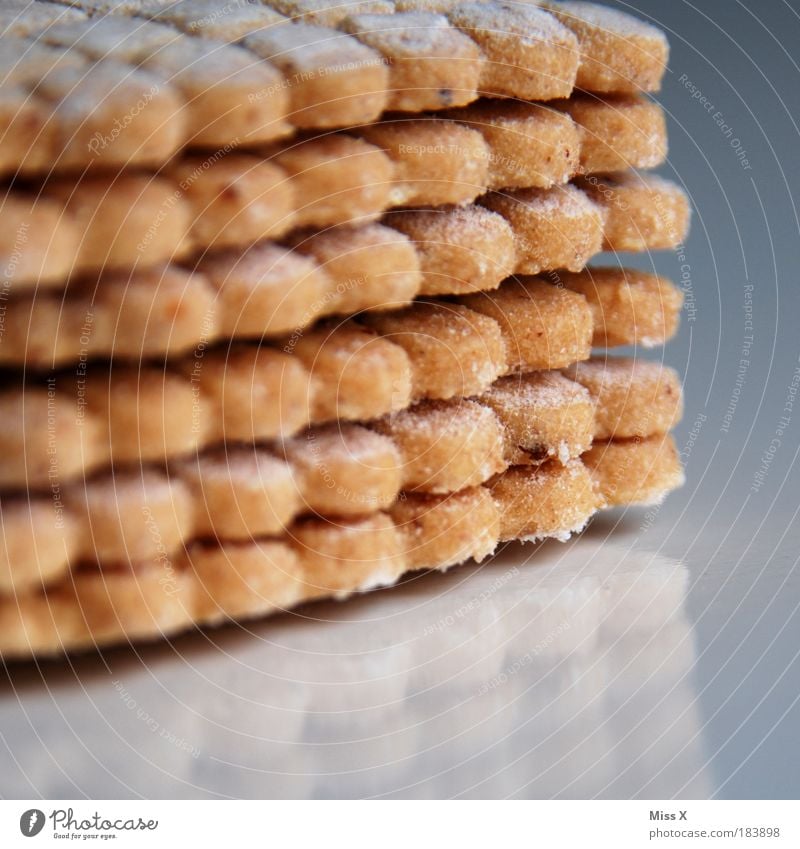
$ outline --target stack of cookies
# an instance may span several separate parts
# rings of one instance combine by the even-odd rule
[[[5,544],[0,555],[0,652],[7,659],[161,636],[393,583],[409,569],[441,569],[492,553],[505,539],[567,538],[603,507],[658,501],[683,480],[670,430],[682,414],[677,374],[655,362],[605,356],[609,347],[661,345],[675,332],[683,299],[672,282],[621,266],[587,267],[596,254],[675,248],[686,236],[690,207],[680,187],[646,172],[666,157],[665,116],[646,93],[658,90],[668,56],[664,34],[648,24],[591,3],[280,0],[65,0],[61,3],[9,0],[0,12],[2,156],[0,360],[5,376],[0,413],[8,448],[0,458],[0,504]]]

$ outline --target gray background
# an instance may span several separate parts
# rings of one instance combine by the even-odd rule
[[[649,17],[669,32],[672,65],[660,98],[669,115],[671,150],[666,173],[683,183],[696,210],[684,260],[671,253],[633,260],[682,281],[694,309],[663,356],[685,374],[687,406],[677,439],[686,463],[688,484],[652,516],[638,510],[604,516],[584,536],[565,545],[511,546],[493,563],[420,579],[349,603],[308,606],[299,616],[182,638],[167,646],[109,652],[104,658],[12,669],[0,686],[0,794],[13,797],[220,796],[643,796],[796,797],[800,791],[800,636],[798,550],[800,397],[777,435],[800,352],[800,288],[797,281],[800,87],[800,4],[778,1],[637,2],[619,5]],[[738,386],[748,284],[752,289],[752,348]],[[713,115],[718,111],[746,154],[748,170]],[[680,79],[683,74],[715,107],[709,114]],[[756,477],[772,444],[763,480]]]

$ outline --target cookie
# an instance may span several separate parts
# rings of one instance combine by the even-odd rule
[[[51,154],[52,170],[80,170],[100,164],[104,167],[124,166],[132,162],[139,167],[158,167],[183,147],[187,131],[183,98],[171,87],[162,85],[162,79],[145,68],[136,68],[108,58],[85,67],[65,68],[41,78],[35,88],[37,101],[46,101],[52,114],[43,134],[28,140],[32,147],[46,146]],[[86,114],[89,102],[94,107]]]
[[[374,220],[392,204],[391,192],[394,181],[394,165],[390,157],[378,147],[358,138],[343,134],[333,134],[328,136],[289,144],[270,151],[276,164],[284,170],[293,187],[297,202],[294,217],[295,227],[322,228],[342,223],[362,223]]]
[[[570,31],[549,14],[533,6],[490,0],[490,2],[468,2],[453,4],[445,13],[451,23],[475,41],[484,53],[486,61],[480,80],[481,92],[493,96],[508,96],[524,100],[547,100],[569,96],[574,86],[580,58],[577,39]]]
[[[497,381],[477,399],[482,403],[491,408],[503,426],[503,457],[507,466],[521,466],[557,460],[564,465],[590,448],[595,432],[597,411],[606,401],[595,396],[579,384],[554,371],[541,371],[522,375],[508,376]]]
[[[30,531],[51,521],[63,548],[53,555],[63,572],[72,563],[87,561],[110,563],[149,560],[171,555],[192,539],[246,540],[279,534],[304,513],[343,518],[366,515],[392,506],[401,491],[444,494],[478,486],[513,466],[520,468],[555,461],[568,468],[591,446],[593,438],[646,437],[666,432],[679,417],[681,397],[676,377],[656,364],[633,364],[621,359],[604,374],[578,374],[585,387],[553,371],[505,378],[475,400],[424,402],[366,426],[341,424],[315,428],[283,443],[247,446],[233,441],[188,458],[171,460],[166,472],[155,467],[133,470],[117,469],[85,481],[61,482],[56,454],[48,448],[50,495],[6,495],[3,500],[5,534],[15,558],[4,563],[2,589],[20,591],[60,573],[50,560],[43,563]],[[661,413],[643,414],[650,406]]]
[[[6,174],[27,169],[43,170],[47,161],[52,158],[56,150],[56,128],[48,124],[44,102],[21,86],[6,82],[0,92],[0,135],[3,139],[3,144],[0,150],[0,173]]]
[[[333,322],[291,334],[270,344],[212,347],[204,336],[207,313],[186,312],[186,323],[200,321],[200,336],[191,353],[170,363],[168,367],[89,364],[83,356],[75,374],[55,374],[52,379],[28,377],[24,391],[11,381],[0,397],[0,419],[10,442],[0,461],[0,487],[39,486],[48,480],[48,439],[55,428],[59,473],[62,480],[117,462],[159,461],[197,450],[223,439],[249,441],[289,437],[310,424],[336,420],[366,421],[406,407],[415,400],[435,400],[481,394],[501,375],[564,367],[589,356],[596,334],[596,315],[583,295],[536,278],[508,281],[496,291],[465,296],[460,303],[420,302],[403,310],[363,315],[361,321]],[[603,333],[636,345],[637,325],[625,327],[625,314],[603,321]],[[144,300],[138,327],[148,328],[148,300]],[[91,338],[94,322],[88,319],[82,332]],[[168,336],[175,331],[168,319],[161,332]],[[618,286],[627,287],[625,272],[620,272]],[[179,291],[184,282],[179,277],[174,284]],[[208,303],[213,304],[214,294],[207,292]],[[655,296],[654,312],[662,302]]]
[[[492,553],[498,544],[500,531],[500,511],[488,488],[481,486],[450,494],[445,497],[420,494],[413,494],[400,499],[392,506],[390,513],[403,539],[407,570],[435,569],[442,570],[474,558],[479,561]]]
[[[432,302],[419,302],[398,312],[365,316],[362,321],[405,352],[412,369],[412,393],[414,398],[446,399],[477,394],[508,370],[506,342],[500,325],[491,317],[457,304]]]
[[[268,5],[292,20],[325,26],[336,27],[349,17],[355,15],[392,15],[395,10],[395,4],[389,0],[354,0],[354,2],[338,3],[331,0],[270,0]]]
[[[488,195],[481,201],[491,210],[503,216],[510,223],[515,235],[518,273],[536,275],[546,270],[564,268],[571,271],[581,271],[590,258],[602,250],[606,214],[604,208],[575,186],[568,185],[545,189],[521,189]]]
[[[630,358],[597,357],[572,366],[564,373],[586,388],[597,401],[594,436],[598,440],[642,438],[669,432],[680,420],[683,413],[683,401],[680,379],[674,370],[656,362]]]
[[[616,440],[596,443],[583,457],[607,506],[636,505],[646,506],[660,504],[669,492],[684,485],[684,473],[672,435],[659,435],[646,439]]]
[[[648,348],[662,345],[676,333],[683,299],[681,290],[664,277],[634,269],[592,267],[576,274],[561,271],[546,276],[550,281],[586,296],[593,314],[594,324],[593,347],[611,347],[635,344]]]
[[[344,32],[305,23],[289,23],[258,30],[246,36],[242,43],[247,50],[281,73],[289,101],[288,118],[294,126],[300,128],[346,127],[373,120],[386,108],[389,71],[382,55]],[[250,92],[257,98],[258,92]]]
[[[389,310],[410,302],[419,293],[421,285],[420,261],[414,246],[406,236],[396,230],[374,223],[361,228],[334,228],[315,234],[298,236],[295,242],[297,252],[312,259],[330,282],[329,291],[335,293],[335,303],[330,311],[348,315],[376,309]],[[306,321],[295,324],[295,328],[310,323]]]
[[[592,316],[586,300],[576,293],[553,286],[538,278],[510,279],[496,292],[474,294],[460,298],[460,302],[469,308],[492,318],[499,324],[505,343],[508,371],[527,371],[566,366],[589,357],[593,332]]]
[[[24,0],[7,0],[0,11],[0,31],[5,36],[13,36],[26,37],[61,22],[80,21],[86,21],[87,15],[82,10],[63,6],[56,3],[46,2],[29,3]]]
[[[675,248],[681,244],[687,236],[690,218],[690,205],[687,195],[679,185],[657,175],[633,172],[606,178],[591,177],[582,179],[579,184],[591,199],[602,206],[606,213],[603,236],[603,250],[618,252],[627,251],[644,251]]]
[[[669,49],[665,34],[656,27],[624,12],[595,3],[567,0],[567,2],[547,2],[542,4],[577,36],[581,57],[576,82],[577,88],[595,92],[621,92],[658,91],[667,65]]]
[[[516,265],[516,252],[513,229],[503,217],[475,204],[452,208],[390,212],[384,219],[386,224],[408,236],[414,245],[420,259],[421,279],[420,294],[428,296],[463,294],[494,289],[513,272]]]
[[[491,486],[492,496],[500,508],[500,541],[515,540],[534,541],[549,538],[565,540],[574,533],[580,532],[601,503],[596,492],[594,483],[586,468],[580,460],[572,460],[564,466],[546,466],[538,473],[532,473],[531,467],[514,467],[496,480]]]
[[[461,204],[471,202],[484,191],[488,181],[489,148],[481,133],[456,122],[433,119],[403,120],[381,122],[360,131],[366,140],[384,150],[394,162],[395,171],[390,200],[393,206],[437,206],[447,204]]]
[[[675,183],[655,175],[632,173],[613,177],[587,177],[572,184],[545,189],[519,189],[490,194],[481,199],[481,203],[504,217],[514,230],[517,259],[517,274],[537,274],[557,268],[575,272],[583,270],[590,258],[601,251],[648,251],[678,247],[687,237],[691,209],[686,193]]]
[[[579,129],[580,137],[579,171],[584,174],[605,174],[634,169],[655,168],[665,163],[667,154],[667,137],[666,120],[663,110],[656,102],[640,96],[624,95],[600,97],[596,95],[575,95],[568,100],[554,105],[570,116]]]
[[[70,582],[49,589],[45,594],[31,593],[0,601],[0,652],[6,660],[56,654],[129,641],[152,640],[175,634],[194,626],[217,624],[284,611],[308,599],[343,596],[392,583],[410,569],[443,569],[471,558],[480,560],[492,552],[500,540],[516,534],[525,538],[563,537],[584,526],[597,508],[610,504],[597,495],[598,488],[619,503],[623,488],[615,488],[615,465],[599,460],[613,450],[629,469],[624,491],[638,498],[675,487],[681,480],[673,442],[660,436],[650,442],[609,443],[583,461],[512,469],[499,477],[491,488],[481,487],[446,496],[407,496],[386,513],[334,524],[316,519],[297,522],[285,537],[253,543],[195,543],[179,556],[98,571],[89,565],[80,568]]]
[[[134,173],[49,180],[35,187],[38,197],[12,188],[6,196],[0,217],[6,224],[0,244],[0,259],[7,267],[7,279],[17,292],[35,285],[65,286],[67,279],[105,270],[139,269],[227,248],[245,248],[266,238],[279,238],[296,228],[319,229],[341,224],[361,224],[376,220],[388,207],[464,205],[483,195],[491,180],[492,162],[508,161],[497,135],[453,120],[417,119],[379,123],[360,130],[360,137],[339,134],[271,148],[262,156],[232,151],[184,157],[165,167],[157,177]],[[680,187],[660,178],[630,174],[611,178],[586,177],[578,185],[509,189],[483,197],[481,202],[504,217],[515,232],[518,271],[525,274],[560,268],[578,272],[601,247],[616,250],[648,250],[673,246],[684,237],[689,217],[688,200]],[[549,154],[533,144],[521,148],[522,183],[545,170]]]
[[[3,227],[0,231],[0,261],[4,269],[5,290],[31,289],[37,281],[43,287],[62,285],[69,275],[80,247],[80,233],[78,227],[66,217],[63,204],[51,199],[35,198],[32,194],[19,192],[8,192],[2,202]]]
[[[502,249],[514,244],[506,221],[476,207],[465,210],[444,211],[433,217],[411,213],[394,221],[415,238],[415,245],[397,229],[373,223],[360,228],[339,228],[315,235],[297,234],[295,249],[265,241],[245,251],[223,251],[185,268],[174,264],[135,273],[105,273],[97,280],[71,284],[66,296],[41,293],[8,298],[0,340],[0,363],[26,363],[44,368],[112,355],[119,360],[186,353],[202,342],[205,346],[222,339],[260,339],[300,331],[327,315],[394,308],[433,288],[435,294],[496,287],[509,274],[509,263],[503,259]],[[459,231],[460,220],[470,220],[476,229],[489,220],[488,236],[499,233],[498,245],[482,244],[493,263],[470,238],[474,230]],[[455,277],[461,267],[469,279],[462,281]]]
[[[335,23],[339,27],[382,55],[389,71],[387,111],[419,112],[463,105],[477,99],[485,64],[484,57],[476,42],[449,24],[444,16],[420,12],[390,14],[358,11],[358,4],[345,4],[338,8],[351,14]]]
[[[63,24],[46,29],[39,37],[47,44],[81,54],[98,67],[112,61],[126,64],[129,74],[132,66],[143,69],[156,80],[155,90],[178,99],[181,103],[178,146],[219,148],[268,142],[288,134],[292,128],[287,120],[289,98],[283,74],[271,64],[259,61],[253,54],[240,46],[184,35],[170,26],[110,14],[84,23]],[[98,146],[93,157],[107,167],[139,164],[138,156],[126,160],[112,143]],[[134,99],[115,116],[124,123],[124,134],[145,119],[151,99],[145,99],[144,109]],[[93,112],[85,101],[67,94],[72,109],[82,111],[88,126],[94,125]],[[97,130],[103,135],[103,126]]]
[[[577,173],[577,161],[581,144],[578,126],[569,116],[542,104],[492,100],[480,100],[470,106],[445,113],[446,117],[463,123],[481,133],[489,146],[488,172],[486,183],[488,189],[500,189],[520,186],[546,188],[565,183]]]
[[[112,443],[116,460],[152,459],[184,453],[224,437],[249,441],[292,434],[313,420],[322,421],[333,418],[370,419],[407,406],[413,398],[414,369],[406,350],[400,345],[351,325],[307,334],[297,340],[288,353],[274,348],[244,346],[221,352],[205,352],[204,348],[167,372],[117,368],[109,375],[99,368],[86,370],[76,384],[68,378],[41,389],[29,386],[24,394],[9,388],[0,406],[10,431],[29,452],[47,441],[46,412],[49,406],[58,411],[59,420],[76,423],[66,433],[59,432],[59,462],[62,476],[69,476],[84,468],[97,468],[109,462]],[[8,454],[2,476],[6,485],[46,475],[46,465],[38,473],[32,465],[21,469],[22,454]],[[486,386],[503,367],[504,360],[492,352],[492,344],[485,348],[490,367],[484,377]],[[421,380],[421,391],[436,392],[440,385],[427,376]],[[85,423],[92,443],[81,449],[81,428]],[[454,395],[450,376],[442,386],[442,394]],[[163,410],[163,417],[147,417],[147,408]],[[418,355],[421,365],[430,360],[425,351]],[[482,382],[468,384],[475,391]],[[143,432],[142,421],[151,423]],[[473,347],[481,344],[479,335]]]
[[[217,0],[177,0],[177,2],[157,3],[148,8],[144,6],[144,12],[154,21],[171,25],[179,29],[188,35],[228,42],[236,42],[252,32],[278,24],[286,23],[289,19],[279,12],[264,5],[239,2],[228,2]]]
[[[88,70],[90,64],[86,57],[78,53],[58,48],[51,47],[37,39],[7,37],[2,39],[2,50],[0,50],[0,66],[5,84],[32,89],[44,80],[54,76],[63,71],[70,69],[81,69]],[[24,12],[17,17],[24,18]]]
[[[187,353],[199,343],[206,345],[225,339],[260,339],[300,331],[325,316],[397,307],[421,295],[454,295],[496,289],[517,265],[513,230],[505,218],[480,206],[401,212],[386,216],[386,225],[334,229],[319,235],[294,235],[295,250],[266,241],[244,251],[224,250],[186,267],[173,264],[134,273],[104,273],[97,279],[71,283],[65,296],[42,292],[7,296],[0,345],[0,363],[48,368],[112,355],[119,361]],[[634,270],[591,268],[576,274],[561,271],[547,272],[546,280],[586,296],[593,314],[593,346],[600,347],[637,344],[652,348],[675,335],[682,302],[681,291],[666,279]],[[37,202],[35,219],[24,205],[13,238],[23,241],[38,218],[55,229],[52,251],[64,255],[59,246],[71,243],[75,230],[48,207]],[[33,251],[14,254],[31,275],[49,261]]]
[[[74,92],[54,78],[51,97],[34,97],[35,111],[27,110],[47,132],[27,135],[28,150],[18,143],[2,162],[9,173],[20,168],[27,173],[100,165],[109,168],[158,164],[183,146],[200,148],[251,145],[277,139],[296,129],[347,127],[374,121],[386,110],[432,110],[467,104],[482,94],[534,101],[569,97],[575,84],[587,91],[630,93],[658,88],[666,59],[666,42],[661,31],[620,13],[586,4],[560,4],[553,14],[536,5],[498,2],[461,3],[450,0],[406,0],[395,5],[381,0],[350,4],[273,2],[270,7],[199,0],[124,2],[73,1],[68,8],[49,3],[16,4],[7,11],[6,51],[28,54],[33,41],[44,41],[75,63],[95,64]],[[43,82],[34,62],[27,59],[15,78],[27,96]],[[70,142],[66,152],[58,144],[71,140],[70,126],[94,143],[85,149]],[[8,110],[5,129],[27,127]],[[158,125],[156,112],[153,103],[170,119]],[[156,82],[143,90],[147,74]],[[109,85],[115,74],[120,85]]]

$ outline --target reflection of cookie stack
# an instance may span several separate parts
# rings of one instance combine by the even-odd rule
[[[157,635],[393,582],[408,568],[441,568],[490,553],[502,539],[568,535],[604,505],[651,501],[681,482],[680,466],[667,433],[681,413],[676,375],[654,364],[588,358],[592,347],[662,344],[675,330],[681,294],[661,277],[621,269],[583,270],[599,251],[646,251],[680,244],[688,221],[687,199],[674,184],[629,169],[658,166],[667,151],[663,114],[640,93],[658,87],[667,54],[663,34],[630,18],[584,3],[538,4],[425,2],[333,4],[325,0],[275,0],[266,7],[211,0],[76,0],[67,6],[20,3],[6,37],[4,131],[13,140],[0,165],[14,181],[4,198],[0,253],[6,269],[0,361],[9,371],[0,411],[9,446],[0,463],[5,548],[0,560],[0,649],[9,656]]]

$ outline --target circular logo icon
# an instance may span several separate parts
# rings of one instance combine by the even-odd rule
[[[33,808],[26,811],[20,816],[20,829],[22,834],[28,837],[32,837],[38,835],[44,827],[45,821],[45,815],[41,810]]]

